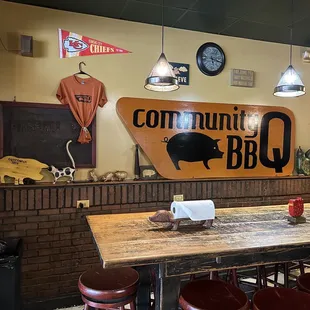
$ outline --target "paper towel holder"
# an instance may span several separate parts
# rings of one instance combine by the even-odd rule
[[[173,230],[171,231],[175,231],[178,230],[180,223],[185,220],[195,223],[196,222],[197,224],[197,221],[193,221],[188,218],[176,219],[174,219],[172,212],[165,210],[158,210],[153,216],[149,217],[149,221],[153,222],[158,223],[168,224],[167,228]],[[211,228],[213,223],[213,219],[206,219],[208,220],[204,220],[198,221],[199,225],[204,228],[209,229]]]

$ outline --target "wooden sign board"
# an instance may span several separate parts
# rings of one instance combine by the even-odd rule
[[[267,176],[283,176],[292,174],[294,163],[294,152],[295,122],[293,113],[288,109],[281,107],[229,104],[207,103],[131,98],[121,98],[116,105],[119,115],[130,132],[154,165],[159,174],[168,179],[204,178],[215,177],[244,177]]]

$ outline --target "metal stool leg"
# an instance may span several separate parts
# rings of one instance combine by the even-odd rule
[[[237,287],[239,287],[239,285],[237,271],[236,269],[232,269],[231,271],[232,283],[234,285]]]
[[[267,288],[267,279],[266,270],[265,266],[261,266],[261,272],[262,276],[263,288]]]
[[[136,310],[135,300],[134,302],[133,300],[130,304],[130,310]]]
[[[257,279],[256,283],[257,281],[257,286],[258,290],[262,289],[261,277],[260,266],[258,266],[256,267],[257,273]]]
[[[275,263],[275,267],[274,282],[274,287],[279,287],[278,282],[279,265],[278,262],[276,265]]]
[[[210,273],[210,279],[213,280],[219,280],[219,275],[218,271],[213,271],[211,272]]]
[[[305,269],[303,261],[299,261],[300,274],[304,274],[305,273]]]
[[[284,263],[284,286],[285,288],[289,288],[289,263]]]

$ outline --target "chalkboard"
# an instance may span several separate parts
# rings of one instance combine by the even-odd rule
[[[96,130],[95,119],[88,129],[91,133],[93,140],[88,144],[81,144],[77,141],[80,131],[80,127],[73,116],[68,106],[57,104],[17,103],[0,102],[0,158],[4,156],[10,155],[23,158],[33,158],[49,165],[53,165],[59,168],[68,166],[72,166],[70,159],[66,151],[66,144],[68,140],[73,140],[69,147],[77,168],[96,167]]]

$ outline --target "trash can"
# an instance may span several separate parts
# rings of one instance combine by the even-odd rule
[[[22,305],[21,300],[21,262],[23,247],[22,239],[16,238],[8,238],[6,239],[0,239],[0,308],[7,310],[20,310]]]

